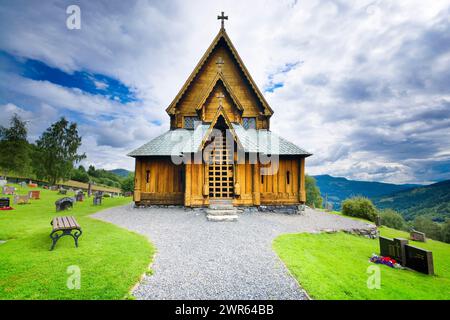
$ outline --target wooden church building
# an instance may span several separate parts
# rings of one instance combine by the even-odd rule
[[[170,118],[170,130],[128,154],[135,159],[135,181],[134,200],[137,205],[182,205],[190,207],[208,206],[211,200],[228,199],[235,206],[286,205],[296,205],[305,203],[305,158],[311,155],[299,147],[270,131],[270,119],[274,113],[249,73],[224,28],[224,19],[228,19],[223,14],[217,18],[222,20],[220,30],[179,92],[166,110]]]

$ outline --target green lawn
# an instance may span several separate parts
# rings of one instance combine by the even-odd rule
[[[76,203],[73,210],[56,213],[54,202],[62,196],[53,191],[41,189],[41,200],[32,200],[32,204],[22,205],[12,205],[16,210],[0,211],[0,240],[8,240],[0,246],[0,299],[123,299],[147,268],[155,250],[145,237],[110,224],[87,217],[97,211],[129,203],[131,198],[118,197],[114,198],[104,198],[102,206],[92,206],[92,198]],[[79,240],[79,248],[75,248],[73,239],[67,236],[60,239],[53,251],[49,251],[51,240],[49,236],[51,229],[50,222],[53,217],[60,215],[74,215],[84,231]],[[78,266],[81,271],[81,289],[69,289],[66,282],[72,274],[68,272],[68,266]],[[19,194],[25,194],[29,189],[19,189]]]
[[[368,275],[367,268],[375,264],[368,262],[372,253],[379,254],[379,241],[341,232],[333,234],[288,234],[277,237],[273,244],[274,249],[300,284],[313,299],[450,299],[450,245],[441,242],[429,240],[425,243],[409,241],[413,245],[433,251],[435,273],[435,277],[408,270],[400,270],[380,265],[381,275],[381,289],[368,289],[367,284]],[[409,238],[407,233],[383,227],[380,231],[382,235],[390,238],[397,237]]]

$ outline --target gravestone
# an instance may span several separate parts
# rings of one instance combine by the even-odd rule
[[[0,208],[6,208],[10,207],[10,199],[6,197],[7,198],[0,198]]]
[[[413,229],[410,233],[410,236],[411,240],[421,242],[426,242],[426,238],[425,233],[414,230]]]
[[[25,188],[27,186],[26,182],[22,181],[23,182],[19,182],[21,183],[19,184],[21,188]]]
[[[62,195],[66,195],[67,194],[67,190],[63,188],[59,189],[59,190],[58,194]]]
[[[76,193],[75,200],[78,202],[82,202],[84,199],[84,193],[81,191],[80,191]]]
[[[29,195],[28,193],[30,199],[37,200],[41,199],[40,198],[40,191],[35,190],[33,191],[29,191]]]
[[[405,247],[406,263],[406,267],[410,268],[417,271],[427,274],[432,275],[434,274],[434,268],[432,252],[430,251],[415,247],[410,245],[406,245]]]
[[[73,198],[67,197],[65,197],[60,199],[59,198],[56,202],[55,200],[56,212],[61,211],[73,208],[73,205],[75,201]]]
[[[15,187],[5,186],[3,188],[3,194],[6,195],[14,195],[15,191]]]
[[[379,237],[380,249],[380,255],[389,257],[395,260],[402,265],[405,265],[405,252],[404,247],[408,242],[408,240],[400,238],[394,238],[393,240],[381,236]]]
[[[30,203],[29,199],[30,200],[28,193],[27,195],[15,195],[14,198],[14,203],[17,204],[28,204]]]
[[[381,218],[378,214],[375,218],[375,224],[377,227],[381,226]]]
[[[403,266],[423,273],[431,275],[434,274],[434,268],[432,252],[430,251],[415,247],[408,244],[408,240],[400,238],[389,239],[384,237],[379,236],[380,250],[380,255],[389,257],[396,260],[398,262]]]
[[[94,196],[93,200],[93,204],[94,206],[99,205],[103,204],[102,203],[102,194],[100,193],[96,193]]]
[[[49,189],[49,190],[54,191],[60,190],[59,189],[59,187],[55,185],[54,186],[50,186]]]
[[[7,180],[5,179],[0,179],[0,187],[4,187],[7,183]]]

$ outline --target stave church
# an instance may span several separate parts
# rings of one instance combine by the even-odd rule
[[[170,120],[170,127],[168,131],[128,154],[135,159],[135,175],[134,202],[138,205],[182,205],[188,207],[207,207],[214,201],[226,201],[235,206],[262,206],[297,205],[304,204],[306,200],[305,187],[305,159],[311,154],[293,143],[281,137],[270,130],[270,120],[274,113],[247,69],[230,39],[224,27],[224,20],[228,18],[223,13],[217,18],[221,20],[221,27],[218,33],[180,90],[166,110]]]

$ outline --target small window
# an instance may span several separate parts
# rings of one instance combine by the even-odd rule
[[[261,184],[265,183],[264,182],[264,175],[261,175]]]
[[[150,170],[146,170],[146,183],[149,183],[150,175]]]
[[[287,176],[286,174],[287,180],[287,184],[290,184],[290,171],[287,171]]]
[[[199,117],[195,116],[185,116],[184,119],[184,128],[187,129],[194,129],[195,127],[196,122],[200,121],[199,120]]]
[[[256,129],[256,118],[252,117],[243,117],[243,125],[244,129]]]

